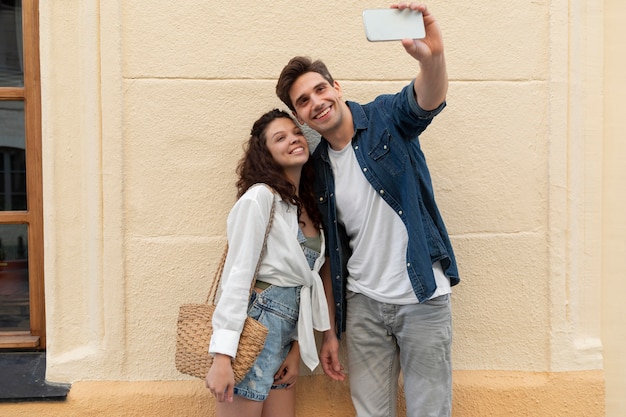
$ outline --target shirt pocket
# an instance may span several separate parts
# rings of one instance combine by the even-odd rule
[[[369,153],[370,158],[376,162],[382,168],[388,172],[391,176],[400,176],[405,170],[405,166],[408,160],[408,156],[401,141],[394,139],[387,129],[384,129],[378,136],[374,142],[372,148]]]

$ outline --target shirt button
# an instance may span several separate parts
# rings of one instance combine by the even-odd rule
[[[397,214],[402,215],[403,213],[403,211],[401,210],[397,212],[399,213]]]
[[[336,303],[336,306],[339,307],[340,307],[340,303]]]
[[[359,148],[357,144],[354,148],[356,150]]]
[[[363,168],[363,172],[367,172],[367,168]]]
[[[338,274],[335,279],[338,280],[340,279],[340,277]]]
[[[407,267],[411,267],[411,263],[407,263]]]
[[[385,146],[382,148],[387,149],[387,145],[383,145]]]
[[[320,197],[319,200],[321,203],[323,201],[323,197]]]
[[[379,192],[382,196],[385,192],[382,188]]]

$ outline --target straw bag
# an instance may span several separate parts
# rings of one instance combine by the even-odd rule
[[[228,247],[226,247],[205,303],[201,304],[185,304],[180,307],[177,324],[177,335],[175,359],[176,368],[182,373],[199,378],[205,379],[213,361],[213,356],[208,353],[208,349],[212,332],[212,316],[215,309],[215,298],[223,270]],[[240,382],[250,369],[263,348],[269,330],[257,321],[247,316],[242,330],[236,355],[232,362],[232,366],[236,383]],[[265,233],[263,245],[252,281],[250,292],[254,290],[257,275],[266,247],[267,239],[273,220],[276,202],[274,200],[270,214],[270,218]]]

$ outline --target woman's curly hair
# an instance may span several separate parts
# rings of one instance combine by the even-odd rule
[[[237,167],[238,180],[236,184],[237,188],[237,198],[241,197],[253,184],[264,183],[271,187],[286,201],[296,205],[299,218],[303,207],[316,228],[321,228],[321,219],[315,199],[313,187],[315,173],[310,159],[303,165],[298,196],[294,185],[287,178],[282,167],[272,157],[266,144],[266,130],[270,123],[279,118],[285,118],[295,122],[287,112],[277,109],[273,109],[260,117],[253,125],[249,139],[244,145],[244,153]]]

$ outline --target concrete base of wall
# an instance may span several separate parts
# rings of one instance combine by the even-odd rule
[[[535,373],[495,371],[455,371],[453,417],[563,417],[570,416],[605,417],[604,377],[602,371],[555,373]],[[199,417],[209,417],[214,415],[214,400],[208,394],[202,381],[131,382],[75,382],[65,402],[0,403],[0,415],[4,417],[109,417],[170,417],[174,416]],[[354,417],[347,383],[338,383],[320,375],[302,377],[298,383],[298,417]],[[403,417],[405,413],[401,409],[398,417]]]

